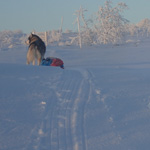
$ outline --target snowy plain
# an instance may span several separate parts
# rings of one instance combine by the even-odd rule
[[[150,144],[149,140],[150,138],[150,39],[136,43],[129,43],[118,46],[92,46],[80,48],[73,46],[65,46],[61,47],[55,46],[51,46],[47,47],[46,56],[52,56],[61,58],[64,61],[65,69],[61,69],[56,67],[47,67],[26,65],[26,59],[27,47],[22,47],[15,49],[6,49],[0,52],[0,150],[149,150]]]

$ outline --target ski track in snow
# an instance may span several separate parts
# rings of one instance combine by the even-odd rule
[[[56,88],[53,92],[55,92],[55,97],[51,99],[53,100],[53,104],[49,104],[53,106],[54,107],[50,109],[48,105],[45,111],[46,111],[46,121],[45,119],[43,123],[42,121],[42,126],[43,126],[41,130],[44,132],[45,131],[50,134],[49,141],[50,139],[50,146],[49,144],[50,150],[55,150],[59,149],[60,150],[68,150],[72,149],[77,150],[81,149],[86,150],[85,142],[84,123],[84,107],[86,103],[86,99],[79,99],[83,96],[84,92],[82,94],[82,89],[85,88],[85,82],[80,73],[75,73],[74,77],[73,75],[71,79],[72,80],[65,80],[65,82],[59,83],[58,84]],[[44,149],[44,147],[39,146],[39,149]],[[62,81],[64,80],[64,76],[62,74]],[[47,146],[43,143],[41,143],[41,145],[45,145],[45,149]],[[40,142],[43,141],[43,136],[40,140]],[[81,77],[76,78],[76,75]],[[47,122],[47,128],[45,124],[45,123]]]
[[[112,137],[117,144],[121,139],[120,135],[115,130],[115,123],[107,105],[105,101],[105,96],[101,97],[101,92],[94,82],[94,76],[90,71],[86,70],[75,70],[73,76],[67,72],[60,75],[59,80],[60,82],[56,84],[57,85],[50,89],[53,96],[54,97],[50,97],[46,102],[41,103],[43,106],[43,119],[38,127],[35,127],[32,132],[31,139],[34,139],[33,144],[29,145],[30,149],[32,147],[36,150],[45,150],[49,147],[49,150],[88,150],[92,149],[87,147],[92,144],[88,141],[87,135],[86,122],[86,113],[88,109],[86,109],[86,105],[95,99],[101,103],[101,106],[106,117],[106,122],[109,122],[112,130]]]
[[[68,71],[67,71],[59,76],[61,83],[59,82],[51,88],[51,92],[53,96],[49,98],[46,102],[41,102],[43,109],[43,119],[39,125],[38,125],[32,130],[30,139],[33,141],[27,146],[27,149],[31,149],[33,148],[36,150],[45,150],[49,147],[49,150],[71,150],[69,149],[76,150],[88,150],[88,143],[85,124],[86,122],[86,104],[90,102],[93,98],[97,97],[97,100],[99,100],[100,92],[95,86],[92,80],[92,75],[89,71],[85,70],[74,70],[74,75]]]
[[[93,100],[93,99],[97,99],[95,100],[100,103],[101,108],[98,108],[103,110],[101,114],[103,116],[104,114],[104,119],[106,120],[102,122],[105,122],[110,126],[111,133],[110,138],[110,142],[111,142],[118,145],[120,143],[121,137],[119,133],[116,129],[116,125],[114,124],[116,124],[113,119],[112,113],[111,113],[108,105],[106,101],[104,100],[108,97],[106,95],[102,95],[100,89],[99,85],[97,85],[95,81],[95,77],[91,71],[87,70],[85,71],[81,71],[83,76],[86,81],[88,81],[89,87],[90,88],[89,92],[86,93],[89,93],[88,101],[86,102],[89,102]],[[98,146],[100,147],[98,148],[103,149],[103,146],[107,146],[108,144],[107,142],[103,141],[101,141],[101,137],[98,142],[99,143],[100,143],[102,144]],[[86,143],[87,150],[93,149],[94,148],[90,148],[90,145],[92,145],[92,143],[89,143],[89,146],[88,143]]]

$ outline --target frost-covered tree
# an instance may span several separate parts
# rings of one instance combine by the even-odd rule
[[[138,30],[139,30],[138,26],[137,26],[134,24],[129,24],[128,23],[127,28],[129,35],[138,37]]]
[[[51,44],[56,42],[60,42],[60,41],[62,38],[62,33],[58,30],[54,30],[47,32],[47,34],[48,38],[47,36],[48,40],[48,44],[51,43]]]
[[[81,32],[80,19],[81,9],[80,9],[76,11],[75,14],[77,17],[75,23],[77,23],[78,29],[78,37],[80,48],[82,47],[82,41],[81,36]]]
[[[97,40],[96,42],[100,44],[104,44],[113,43],[113,44],[120,43],[122,40],[124,36],[125,30],[126,32],[125,24],[128,23],[128,20],[124,18],[121,14],[124,10],[125,9],[127,9],[127,5],[124,3],[119,3],[116,5],[118,6],[112,7],[112,2],[110,1],[106,1],[104,7],[99,7],[99,9],[97,13],[96,22],[95,26],[94,24],[94,29],[97,36]]]
[[[89,24],[89,19],[88,21],[85,19],[84,12],[88,11],[87,10],[82,8],[81,6],[80,8],[81,12],[80,16],[81,14],[81,19],[83,23],[83,25],[81,29],[82,29],[81,35],[82,37],[82,43],[85,44],[89,45],[90,43],[90,46],[93,42],[92,33],[92,31],[89,27],[88,22]]]
[[[26,35],[21,32],[23,31],[18,30],[16,31],[4,31],[0,32],[0,49],[4,49],[16,47],[22,45],[23,43],[22,41],[24,40]]]
[[[75,21],[76,25],[77,23],[78,31],[78,37],[73,38],[74,42],[77,38],[80,46],[81,49],[82,45],[82,44],[87,45],[92,44],[93,42],[92,38],[92,34],[91,30],[88,25],[88,21],[85,19],[85,15],[84,14],[87,10],[82,8],[81,6],[80,9],[75,12],[75,14],[77,17]]]
[[[135,37],[139,40],[146,37],[150,37],[150,20],[148,19],[143,19],[143,20],[136,24],[128,24],[127,28],[130,35],[130,36],[135,38]]]
[[[141,21],[140,21],[137,25],[139,29],[140,34],[139,32],[139,34],[142,36],[144,36],[149,37],[150,35],[150,20],[149,19],[145,19]]]

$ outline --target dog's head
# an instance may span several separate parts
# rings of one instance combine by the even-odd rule
[[[28,45],[29,45],[34,42],[40,39],[37,35],[31,33],[31,35],[29,36],[27,41],[24,42]]]

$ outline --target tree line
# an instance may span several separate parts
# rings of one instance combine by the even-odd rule
[[[42,32],[38,32],[34,31],[34,33],[38,35],[46,42],[47,46],[49,45],[53,45],[66,46],[75,45],[80,46],[80,48],[85,45],[92,45],[111,44],[116,45],[124,43],[131,41],[140,40],[144,38],[150,37],[150,20],[148,19],[144,19],[140,22],[137,24],[130,24],[130,22],[123,16],[123,12],[128,9],[128,6],[124,3],[119,3],[115,6],[114,7],[112,1],[106,1],[104,5],[105,6],[100,6],[98,10],[95,14],[93,18],[87,18],[86,15],[87,10],[82,7],[79,8],[74,14],[76,17],[74,24],[76,24],[77,28],[77,29],[76,33],[75,31],[67,30],[63,32],[62,29],[62,23],[61,25],[61,29],[57,30],[48,31]],[[16,31],[4,31],[0,32],[0,49],[11,48],[23,45],[25,45],[25,41],[26,41],[29,35],[24,33],[20,30]],[[63,18],[62,21],[63,23]]]

